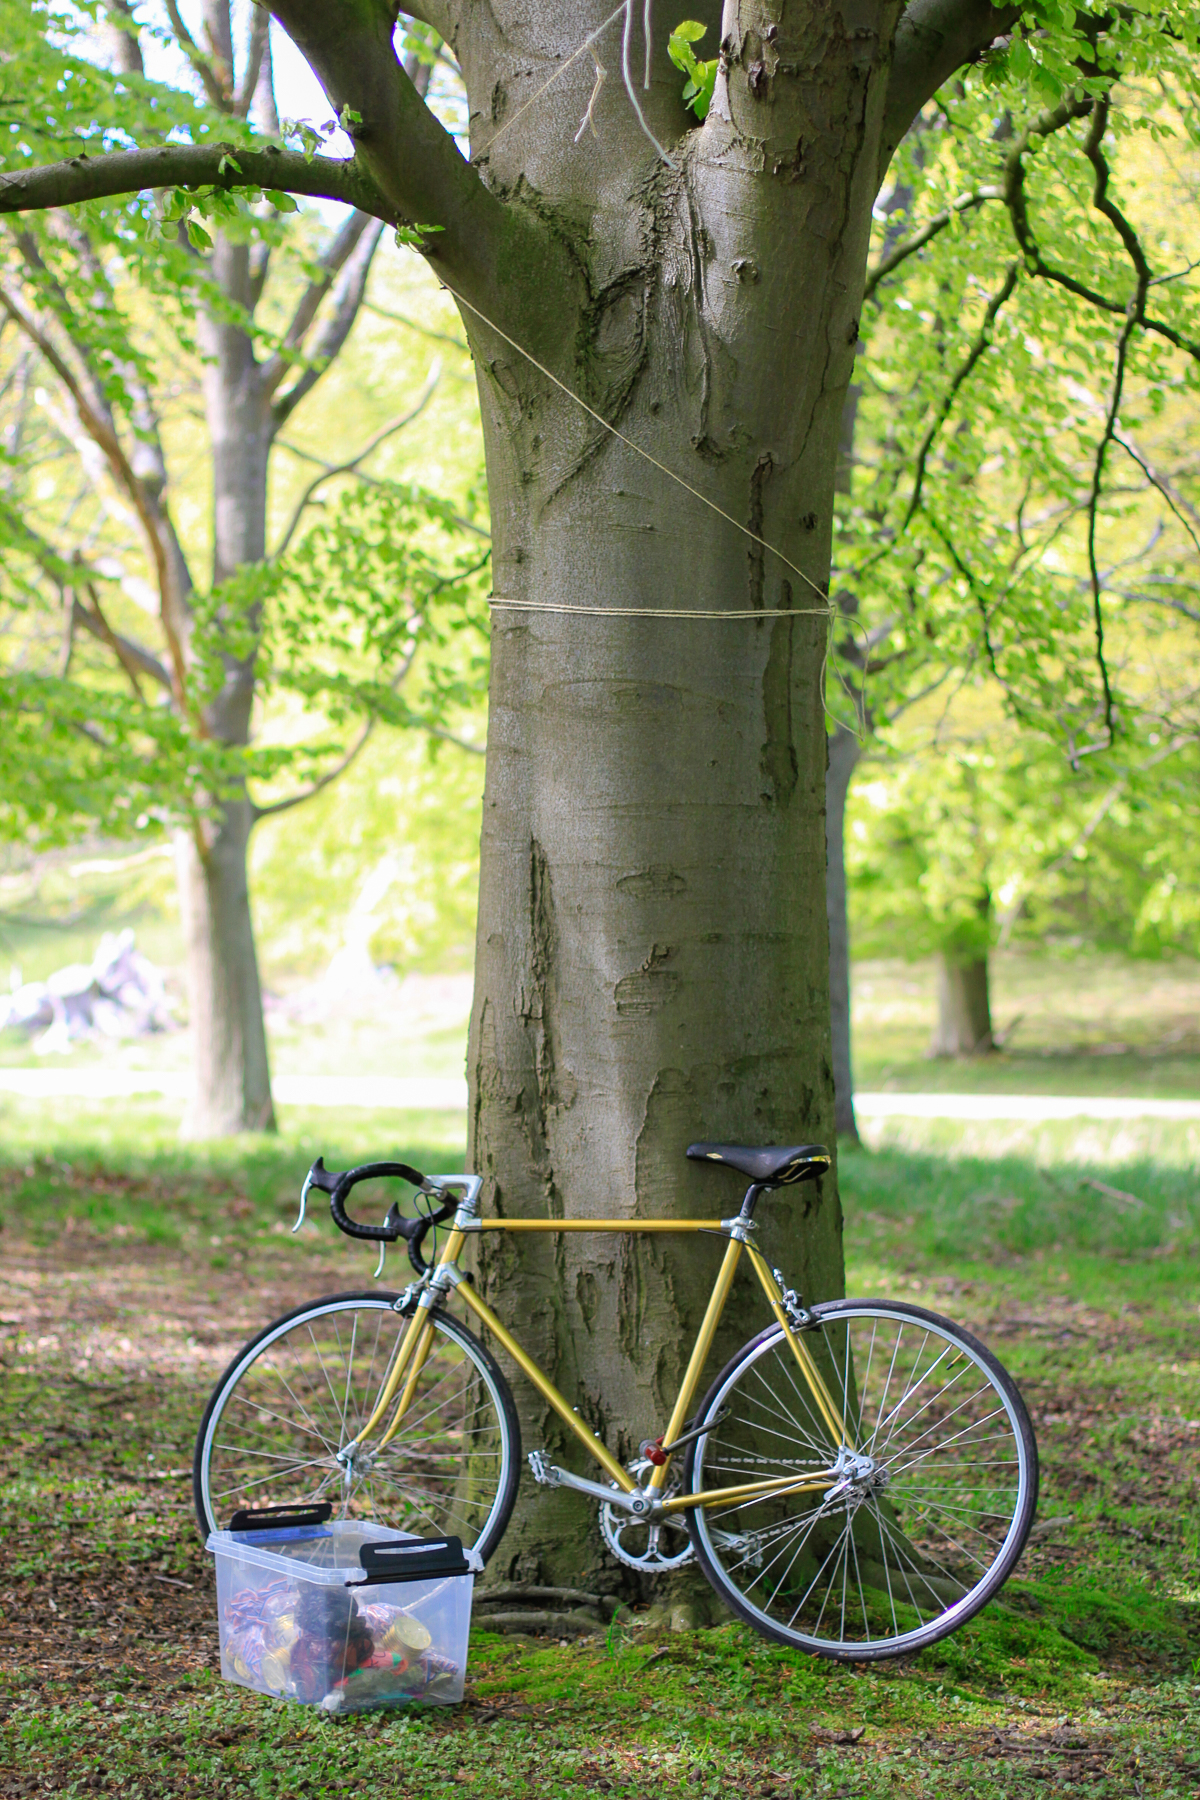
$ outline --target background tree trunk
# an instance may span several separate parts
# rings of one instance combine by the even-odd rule
[[[489,1178],[489,1204],[502,1214],[729,1215],[741,1198],[738,1177],[684,1160],[693,1138],[785,1143],[834,1138],[825,857],[824,617],[772,617],[795,608],[824,609],[841,405],[852,361],[877,162],[865,79],[827,38],[791,50],[821,58],[822,124],[814,124],[791,83],[786,104],[769,111],[721,77],[706,136],[680,137],[679,82],[661,54],[648,116],[685,158],[679,176],[653,161],[624,102],[604,114],[598,145],[561,155],[563,102],[524,116],[519,161],[508,162],[516,132],[489,158],[492,181],[536,180],[539,214],[573,243],[571,267],[508,270],[516,316],[525,282],[529,320],[556,322],[546,360],[622,431],[756,535],[751,538],[608,435],[467,311],[480,379],[498,596],[551,608],[586,604],[597,617],[495,609],[475,995],[469,1050],[471,1166]],[[719,1257],[712,1239],[487,1239],[480,1265],[484,1291],[620,1458],[663,1429]],[[772,1195],[761,1207],[763,1248],[814,1299],[842,1292],[841,1219],[834,1179]],[[531,1484],[501,1550],[502,1573],[567,1581],[601,1568],[594,1510],[564,1491],[532,1488]],[[526,1444],[578,1468],[581,1458],[526,1382],[516,1381]],[[497,75],[515,56],[502,44],[487,57],[487,88],[471,94],[472,119],[499,119],[515,101]],[[762,1324],[764,1308],[746,1286],[729,1306],[718,1358]],[[761,619],[664,619],[666,608],[761,611]],[[732,31],[731,56],[749,63],[758,51]],[[807,581],[754,540],[761,536],[808,573]],[[538,19],[549,49],[562,33]]]
[[[844,843],[845,809],[851,779],[863,748],[855,733],[839,723],[828,739],[828,765],[826,775],[826,839],[827,849],[826,898],[829,939],[831,1043],[835,1091],[835,1117],[837,1136],[859,1141],[854,1109],[851,1046],[850,951]]]
[[[994,1049],[990,1009],[988,960],[986,952],[964,961],[948,950],[938,956],[937,977],[937,1023],[931,1046],[931,1055],[938,1057],[959,1057],[985,1053]]]
[[[216,1137],[245,1131],[275,1129],[259,976],[248,894],[246,852],[253,816],[249,803],[244,800],[225,806],[216,827],[205,832],[203,850],[188,832],[176,836],[176,865],[189,983],[194,1091],[182,1125],[185,1136]]]
[[[192,1034],[192,1096],[184,1121],[184,1133],[196,1138],[275,1129],[267,1048],[247,872],[247,849],[255,815],[245,796],[222,808],[218,821],[177,837],[176,861],[185,936],[186,973]],[[266,553],[267,473],[273,428],[270,400],[250,335],[238,324],[214,312],[201,314],[198,337],[205,357],[204,393],[214,472],[212,583],[225,582],[240,566],[261,561]],[[206,728],[223,743],[242,746],[250,741],[256,658],[224,657],[225,683],[205,711]],[[216,237],[210,273],[230,301],[251,313],[255,299],[248,246]]]

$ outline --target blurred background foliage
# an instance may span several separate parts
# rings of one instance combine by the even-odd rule
[[[1127,71],[1096,135],[1097,115],[1063,110],[1063,71],[1040,67],[1038,42],[1021,37],[937,97],[903,146],[879,200],[839,498],[833,586],[847,629],[837,634],[829,713],[862,737],[845,832],[853,947],[858,960],[1006,953],[1191,958],[1200,953],[1196,812],[1200,780],[1200,459],[1197,455],[1200,133],[1186,32],[1175,60],[1142,67],[1133,13],[1121,28]],[[254,728],[264,802],[288,793],[277,760],[309,755],[314,774],[347,746],[376,676],[369,659],[389,627],[380,509],[409,502],[404,553],[429,560],[453,519],[468,521],[451,559],[467,576],[456,620],[420,650],[404,695],[339,781],[298,810],[264,818],[251,845],[252,900],[267,984],[278,990],[314,978],[356,932],[377,962],[423,974],[470,971],[485,737],[486,508],[473,370],[454,307],[417,257],[385,241],[374,256],[364,302],[341,354],[279,436],[272,462],[268,543],[282,544],[307,493],[292,584],[275,589]],[[80,794],[68,843],[54,849],[27,772],[38,755],[58,792],[97,779],[66,718],[31,742],[21,716],[0,739],[0,785],[27,810],[0,854],[0,951],[30,975],[83,952],[102,927],[132,919],[151,954],[176,964],[180,950],[169,857],[143,854],[162,835],[152,787],[117,759],[109,797]],[[199,421],[202,365],[179,281],[180,246],[159,232],[134,281],[112,264],[128,326],[157,375],[164,452],[172,470],[172,516],[189,560],[203,563],[212,529],[211,468]],[[78,497],[80,446],[51,375],[11,327],[0,331],[0,485],[12,511],[33,527],[95,503]],[[256,226],[274,238],[276,277],[255,318],[264,339],[281,333],[341,214],[331,206],[307,205]],[[136,563],[119,518],[95,516],[91,553],[125,556],[127,578],[104,589],[115,629],[143,626]],[[80,112],[113,106],[85,66],[106,52],[83,12],[64,37]],[[1098,162],[1151,274],[1136,332],[1124,311],[1137,273],[1128,238],[1097,205]],[[58,653],[57,622],[47,614],[10,664],[9,706],[25,673]],[[147,80],[139,102],[195,129],[204,103]],[[150,752],[162,769],[178,759],[177,786],[196,785],[195,747],[168,741]],[[9,36],[9,51],[36,81],[45,77],[44,46]],[[414,415],[356,468],[333,474],[406,410]],[[70,130],[61,82],[32,106]],[[6,562],[5,603],[22,610],[20,548]],[[87,804],[130,829],[77,831]],[[112,671],[93,682],[94,704],[116,704]],[[444,736],[390,729],[425,713]],[[441,108],[454,117],[454,79],[440,65]]]
[[[1149,771],[1076,773],[1051,743],[999,716],[982,723],[976,696],[971,718],[941,731],[937,744],[922,743],[916,721],[892,733],[885,753],[864,763],[850,797],[846,846],[853,938],[857,956],[924,956],[945,950],[982,955],[998,944],[1048,947],[1062,953],[1102,950],[1142,957],[1200,954],[1200,858],[1194,829],[1200,781],[1200,746],[1193,742]]]

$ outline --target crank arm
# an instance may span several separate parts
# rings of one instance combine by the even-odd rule
[[[589,1495],[605,1503],[643,1519],[656,1518],[661,1502],[638,1489],[626,1495],[617,1488],[581,1477],[548,1462],[543,1451],[531,1451],[528,1456],[528,1461],[535,1480],[541,1485],[564,1486]]]

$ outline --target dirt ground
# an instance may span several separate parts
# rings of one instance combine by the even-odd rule
[[[1044,1501],[1010,1613],[955,1661],[862,1674],[743,1645],[736,1626],[645,1644],[664,1697],[647,1710],[642,1685],[621,1672],[642,1652],[635,1632],[626,1653],[529,1639],[485,1642],[462,1712],[423,1729],[433,1774],[375,1782],[371,1727],[364,1722],[353,1758],[326,1765],[317,1726],[278,1723],[297,1715],[221,1686],[212,1566],[196,1532],[191,1501],[192,1438],[209,1388],[233,1353],[260,1325],[309,1296],[369,1286],[363,1254],[328,1255],[270,1236],[240,1251],[216,1233],[185,1251],[78,1224],[47,1248],[2,1235],[0,1505],[0,1721],[18,1725],[0,1796],[110,1792],[146,1796],[261,1793],[281,1799],[370,1788],[400,1797],[437,1792],[649,1793],[652,1759],[665,1757],[660,1792],[699,1794],[1005,1796],[1051,1794],[1200,1796],[1200,1635],[1196,1605],[1165,1600],[1189,1568],[1199,1583],[1200,1437],[1194,1306],[1157,1306],[1142,1296],[1116,1307],[1010,1270],[995,1278],[933,1272],[906,1276],[906,1292],[975,1326],[1018,1371],[1038,1430],[1045,1473]],[[739,1744],[717,1755],[711,1744],[727,1708],[703,1690],[714,1669],[737,1688]],[[1189,1405],[1144,1405],[1139,1382],[1148,1367]],[[647,1735],[653,1710],[670,1708],[672,1752]],[[536,1746],[557,1772],[539,1785]],[[497,1785],[502,1763],[516,1785]]]

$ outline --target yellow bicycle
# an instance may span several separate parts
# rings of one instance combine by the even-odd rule
[[[535,1481],[576,1490],[598,1503],[601,1537],[618,1562],[653,1575],[695,1560],[724,1603],[763,1635],[807,1651],[859,1661],[908,1653],[955,1630],[993,1597],[1016,1564],[1034,1517],[1038,1482],[1037,1447],[1014,1380],[968,1330],[910,1303],[849,1299],[807,1306],[754,1245],[755,1208],[772,1189],[817,1178],[831,1161],[823,1146],[759,1147],[698,1143],[687,1156],[740,1172],[750,1183],[736,1216],[707,1220],[483,1218],[479,1176],[426,1176],[402,1163],[380,1162],[335,1174],[317,1160],[303,1185],[299,1225],[311,1190],[327,1191],[340,1230],[384,1245],[404,1239],[417,1277],[400,1295],[376,1291],[317,1299],[269,1325],[236,1356],[213,1392],[198,1434],[193,1487],[201,1529],[219,1529],[239,1507],[333,1500],[344,1516],[366,1516],[405,1532],[455,1534],[487,1559],[499,1543],[515,1502],[521,1460],[518,1422],[509,1386],[491,1351],[445,1308],[454,1293],[581,1442],[603,1474],[592,1480],[531,1451],[527,1461]],[[482,1298],[458,1261],[471,1238],[489,1232],[708,1232],[726,1240],[710,1299],[668,1424],[627,1468],[618,1461]],[[694,1401],[741,1258],[748,1258],[774,1320],[734,1356],[696,1407]],[[415,1217],[393,1205],[379,1227],[350,1218],[345,1203],[359,1182],[395,1177],[416,1189]],[[425,1260],[424,1239],[445,1230],[440,1256]]]

